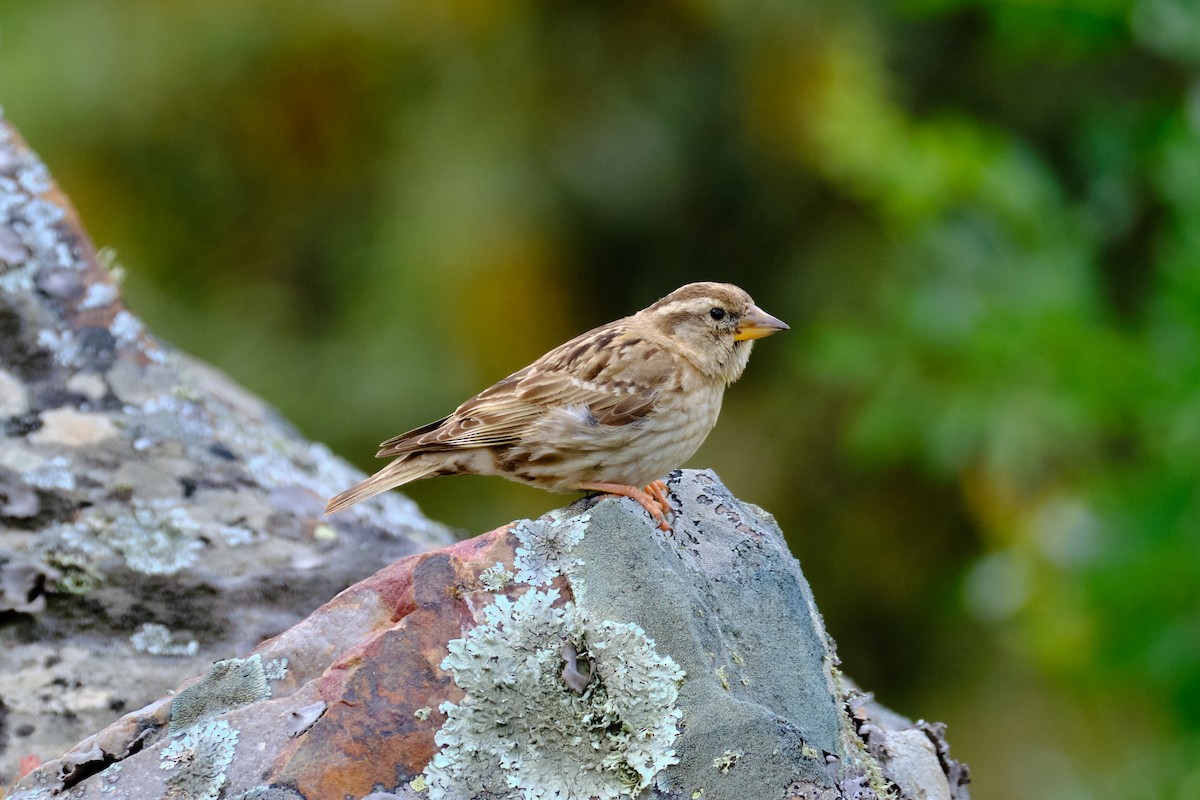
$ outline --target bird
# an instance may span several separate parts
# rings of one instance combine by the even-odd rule
[[[424,478],[463,474],[494,475],[554,492],[595,492],[628,497],[638,502],[664,532],[672,529],[666,517],[671,511],[662,477],[682,464],[698,449],[716,423],[726,387],[743,375],[754,341],[790,327],[758,306],[747,292],[729,283],[700,282],[684,285],[643,310],[577,336],[462,403],[448,416],[381,442],[377,457],[394,459],[375,474],[329,500],[325,512],[330,515],[387,490]]]

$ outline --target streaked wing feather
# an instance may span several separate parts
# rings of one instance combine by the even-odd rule
[[[615,426],[625,425],[643,417],[652,410],[658,395],[658,390],[649,391],[638,391],[610,407],[600,409],[592,408],[592,413],[600,424]]]
[[[395,456],[410,452],[496,446],[516,443],[533,422],[551,408],[572,406],[588,408],[599,424],[618,426],[632,423],[649,413],[673,369],[667,352],[654,347],[644,351],[648,354],[633,365],[623,358],[622,348],[635,343],[619,322],[583,334],[555,349],[530,366],[510,376],[463,403],[448,417],[383,442],[377,457]]]
[[[380,450],[376,453],[376,457],[384,457],[399,454],[411,450],[409,443],[414,442],[425,435],[439,428],[451,418],[447,416],[439,420],[390,438],[379,445]]]

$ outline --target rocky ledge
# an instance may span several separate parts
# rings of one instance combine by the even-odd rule
[[[221,661],[171,694],[121,719],[17,783],[12,800],[59,795],[72,798],[408,798],[703,798],[707,799],[966,798],[966,771],[950,758],[939,727],[909,722],[874,706],[840,676],[829,637],[798,565],[769,514],[737,500],[710,471],[672,474],[668,484],[677,509],[673,531],[662,534],[638,505],[625,499],[584,500],[534,521],[524,520],[447,548],[405,558],[341,593],[296,626],[238,658]]]

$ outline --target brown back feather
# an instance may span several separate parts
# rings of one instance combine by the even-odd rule
[[[672,369],[668,353],[658,348],[648,349],[649,355],[632,369],[620,351],[639,338],[628,334],[624,319],[587,332],[556,348],[535,362],[464,402],[450,416],[384,441],[376,457],[396,456],[414,452],[500,446],[518,442],[531,423],[552,408],[568,406],[587,407],[600,425],[626,425],[650,413]],[[632,376],[618,381],[611,373],[623,360],[622,372]]]

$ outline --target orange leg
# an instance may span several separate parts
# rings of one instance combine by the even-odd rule
[[[665,515],[673,513],[667,496],[667,483],[662,480],[658,480],[651,483],[645,487],[644,491],[652,497]],[[669,525],[663,530],[670,530]]]
[[[647,486],[644,490],[630,485],[602,482],[588,482],[577,484],[574,488],[584,491],[597,491],[631,498],[638,502],[651,516],[661,530],[670,531],[671,527],[666,518],[666,514],[670,509],[665,493],[666,485],[663,481],[657,481]]]

